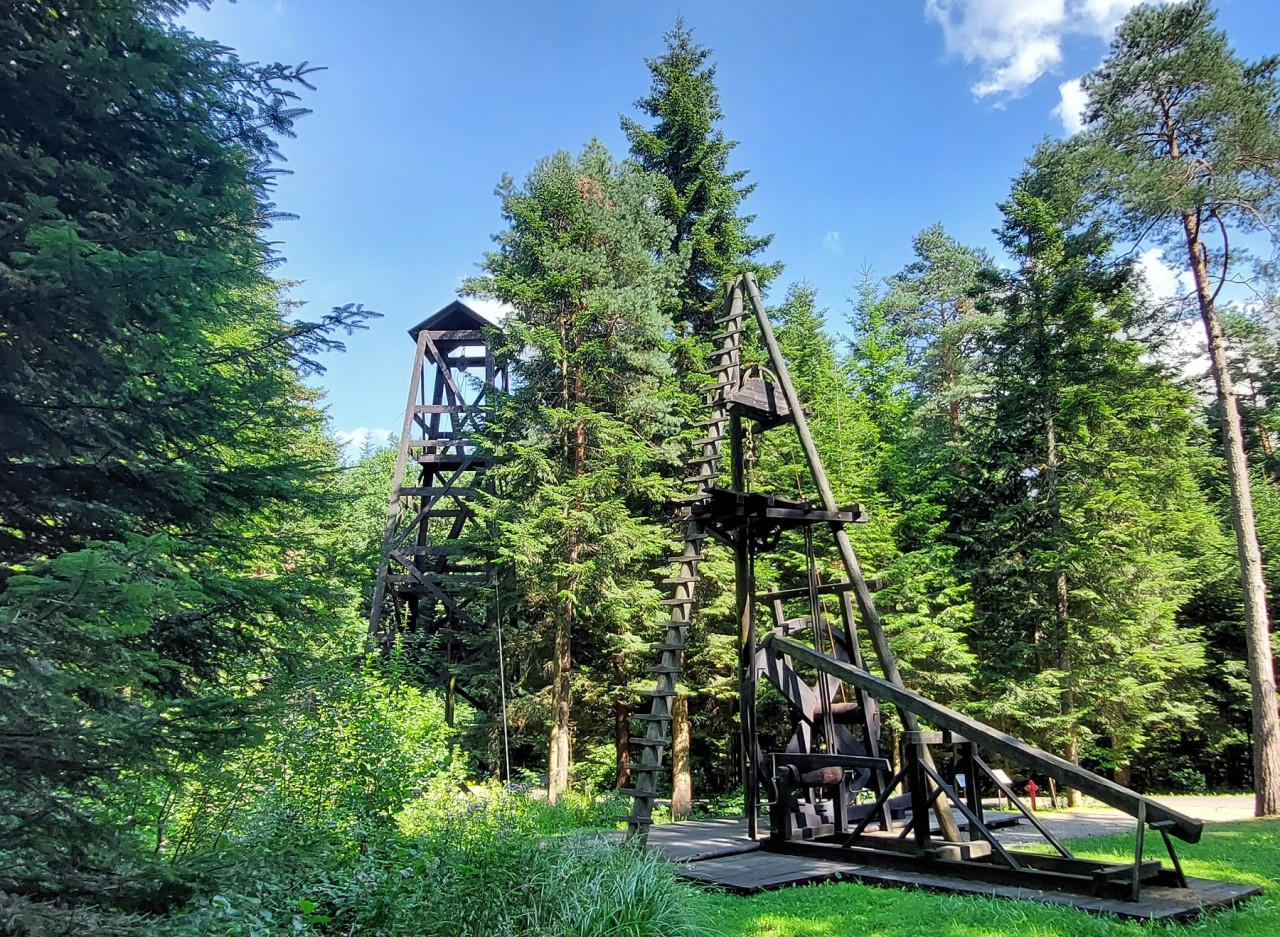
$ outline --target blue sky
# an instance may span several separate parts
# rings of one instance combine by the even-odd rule
[[[989,248],[1009,181],[1041,138],[1066,134],[1078,106],[1073,80],[1096,65],[1130,0],[881,0],[877,2],[650,0],[561,2],[364,0],[217,0],[209,11],[191,10],[183,25],[234,48],[247,60],[309,61],[326,67],[303,102],[313,110],[283,147],[289,171],[275,193],[279,208],[300,215],[272,232],[287,260],[280,274],[300,282],[292,294],[318,314],[334,305],[358,301],[385,316],[347,340],[347,353],[326,357],[325,386],[333,431],[382,435],[399,424],[413,345],[405,329],[453,299],[460,280],[471,273],[502,223],[494,188],[505,172],[521,179],[543,155],[600,137],[619,158],[627,152],[618,120],[650,86],[644,59],[661,53],[662,35],[681,14],[699,42],[714,49],[725,131],[739,143],[732,160],[758,187],[745,206],[757,215],[755,231],[775,235],[768,257],[787,265],[776,292],[801,279],[814,286],[838,325],[863,267],[885,277],[910,261],[912,235],[938,220],[960,240]],[[1280,52],[1280,20],[1274,0],[1218,0],[1219,23],[1246,59]]]

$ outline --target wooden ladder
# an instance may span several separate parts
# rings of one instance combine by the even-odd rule
[[[634,785],[621,791],[633,798],[628,823],[628,838],[644,845],[650,825],[665,753],[671,741],[672,702],[681,673],[690,620],[696,599],[700,562],[707,533],[699,520],[687,517],[681,550],[670,557],[676,572],[663,582],[670,587],[669,597],[662,602],[669,612],[662,641],[654,645],[659,661],[647,671],[655,676],[655,686],[641,694],[649,700],[648,711],[634,717],[646,723],[644,735],[632,740],[639,747],[638,760],[630,766]],[[714,348],[707,371],[715,380],[703,399],[709,416],[698,424],[704,431],[688,464],[691,473],[683,480],[692,487],[691,494],[679,500],[684,514],[690,514],[691,506],[706,498],[718,479],[722,448],[726,438],[730,403],[741,377],[741,338],[744,328],[744,305],[741,291],[732,289],[727,292],[725,314],[717,323],[723,329],[713,336]]]

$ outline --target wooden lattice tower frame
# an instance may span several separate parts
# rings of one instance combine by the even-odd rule
[[[490,390],[508,391],[508,371],[498,365],[491,343],[493,323],[463,301],[454,301],[408,331],[415,342],[407,402],[400,436],[378,576],[370,614],[370,635],[385,650],[398,639],[430,650],[415,662],[434,670],[445,685],[450,709],[455,695],[472,696],[457,680],[458,670],[485,642],[486,612],[478,603],[489,572],[483,560],[461,554],[459,540],[473,520],[472,503],[476,494],[489,489],[490,458],[477,447],[475,437]]]

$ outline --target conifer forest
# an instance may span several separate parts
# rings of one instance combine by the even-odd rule
[[[1209,0],[1134,6],[1084,87],[1084,130],[1031,148],[999,207],[998,253],[960,242],[943,220],[918,232],[902,270],[850,270],[853,296],[827,296],[795,280],[751,210],[751,193],[771,180],[738,160],[716,85],[715,33],[678,22],[652,42],[648,85],[617,105],[627,151],[577,139],[496,181],[502,221],[458,297],[508,310],[483,335],[503,382],[488,385],[467,430],[486,477],[442,548],[425,524],[417,555],[446,550],[475,629],[413,627],[388,577],[388,500],[405,470],[400,439],[347,454],[326,423],[322,359],[381,326],[408,329],[435,309],[301,308],[276,270],[289,245],[273,186],[290,141],[325,104],[311,65],[256,64],[178,24],[187,0],[12,0],[0,16],[0,935],[536,935],[1140,933],[1137,924],[910,892],[825,884],[828,924],[796,888],[766,907],[680,881],[671,864],[624,841],[649,704],[684,522],[728,285],[756,282],[837,504],[858,515],[847,533],[905,688],[1143,795],[1251,793],[1257,818],[1280,818],[1280,730],[1271,626],[1280,603],[1280,58],[1240,58]],[[699,548],[696,615],[684,623],[653,805],[655,822],[743,815],[740,613],[734,551],[712,538]],[[741,441],[741,487],[815,505],[822,488],[796,436],[756,428]],[[798,529],[784,531],[753,567],[758,593],[840,579],[839,554],[814,550]],[[1280,821],[1254,819],[1199,860],[1272,890],[1280,885]],[[1273,893],[1206,920],[1212,932],[1262,935],[1280,927]],[[1179,301],[1155,295],[1134,247],[1159,245],[1189,288]],[[769,372],[758,325],[746,318],[738,367]],[[878,732],[888,753],[914,728],[887,705]],[[783,712],[787,700],[762,682],[754,711]],[[1060,810],[1082,804],[1080,791],[1063,789]]]

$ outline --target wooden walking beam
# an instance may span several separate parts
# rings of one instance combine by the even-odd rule
[[[763,644],[773,652],[789,655],[811,666],[865,690],[874,697],[894,704],[901,711],[914,714],[938,728],[952,731],[988,750],[1082,792],[1131,816],[1141,819],[1190,843],[1199,842],[1204,822],[1187,816],[1052,754],[1030,745],[927,698],[868,673],[818,653],[812,648],[788,638],[770,635]]]

